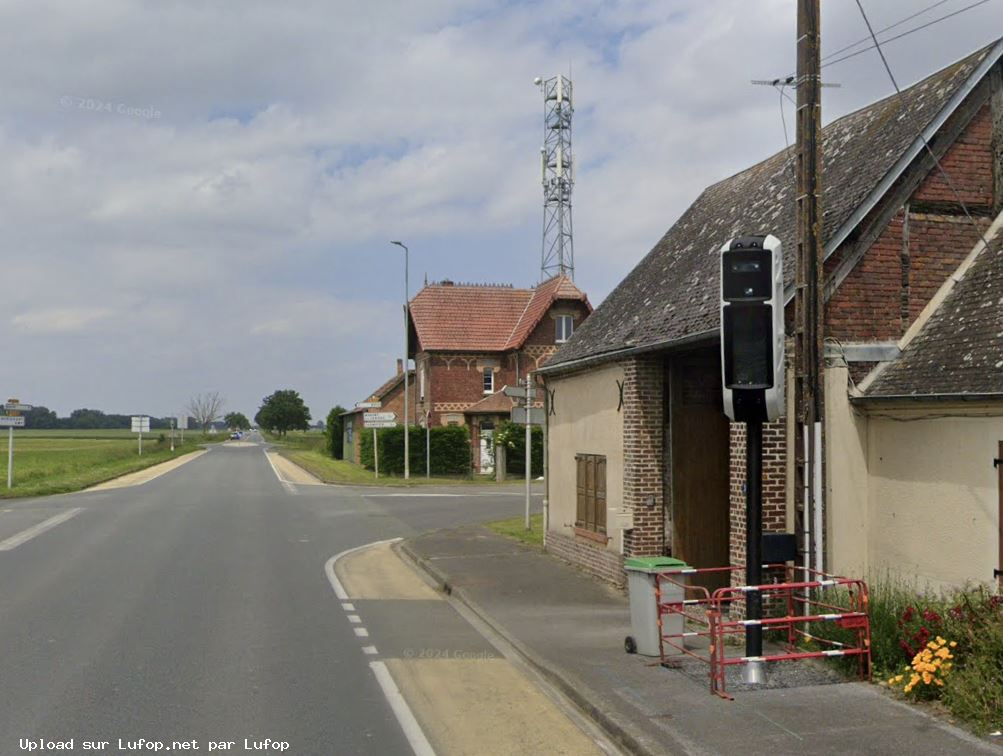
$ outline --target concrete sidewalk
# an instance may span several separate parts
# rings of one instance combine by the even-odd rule
[[[556,558],[477,527],[426,534],[404,542],[401,548],[446,590],[469,607],[511,643],[536,668],[586,712],[626,751],[645,754],[741,755],[766,754],[952,754],[1003,753],[1003,748],[975,737],[881,693],[875,686],[857,682],[738,692],[730,703],[709,694],[706,677],[650,665],[650,659],[623,653],[623,638],[630,633],[627,598]]]

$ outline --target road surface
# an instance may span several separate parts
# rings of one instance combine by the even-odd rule
[[[332,556],[371,543],[437,528],[515,516],[523,510],[519,489],[470,486],[451,489],[365,489],[299,484],[281,480],[259,443],[223,444],[177,469],[137,486],[7,503],[0,513],[0,637],[0,754],[56,752],[56,744],[73,740],[74,752],[113,753],[149,749],[150,742],[207,753],[211,743],[231,753],[260,752],[286,742],[294,754],[409,754],[413,746],[371,662],[406,652],[438,655],[468,652],[490,659],[498,654],[444,603],[363,600],[347,614],[325,569]],[[400,685],[421,691],[422,681],[398,666]],[[356,630],[369,621],[372,633],[365,639]],[[108,745],[84,751],[84,742]],[[376,654],[362,649],[383,645]],[[387,658],[386,670],[400,663]]]

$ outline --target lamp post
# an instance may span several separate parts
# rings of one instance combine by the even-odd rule
[[[409,397],[408,363],[409,341],[409,315],[408,311],[409,293],[408,277],[409,255],[408,247],[400,241],[389,242],[404,249],[405,255],[405,289],[404,312],[404,358],[403,362],[404,374],[404,476],[405,480],[409,479]]]

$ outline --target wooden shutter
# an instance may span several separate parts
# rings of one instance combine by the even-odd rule
[[[584,455],[576,455],[576,465],[577,499],[576,526],[582,528],[586,527],[587,515],[586,473],[586,460]]]
[[[595,464],[595,488],[594,503],[596,530],[602,533],[606,533],[606,458],[603,456],[594,458]]]

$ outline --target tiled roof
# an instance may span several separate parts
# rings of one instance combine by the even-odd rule
[[[505,349],[515,349],[519,348],[536,327],[553,304],[558,300],[569,301],[582,301],[591,313],[592,308],[586,295],[566,276],[560,275],[551,278],[537,286],[521,317],[514,327]]]
[[[364,402],[380,401],[403,381],[404,373],[400,372],[389,379],[366,398]],[[367,408],[356,408],[342,414],[346,415],[358,412],[367,411]],[[415,372],[413,369],[408,371],[409,382],[413,384],[415,377]]]
[[[785,279],[793,281],[796,238],[794,150],[793,146],[744,171],[707,188],[675,224],[582,325],[548,363],[548,369],[567,362],[632,348],[650,348],[717,330],[719,322],[719,249],[724,242],[740,234],[772,233],[781,239],[785,253]],[[902,100],[893,95],[826,125],[823,130],[823,237],[828,241],[850,218],[915,142],[917,133],[935,120],[989,54],[998,55],[999,43],[974,53],[903,91]]]
[[[421,350],[488,352],[519,348],[556,299],[571,299],[588,303],[586,296],[567,278],[559,276],[546,281],[534,289],[521,289],[499,286],[477,286],[446,284],[427,285],[410,301],[410,312]]]
[[[884,369],[867,389],[863,398],[922,397],[960,397],[999,394],[1003,399],[1003,235],[997,234],[987,250],[983,249],[953,287],[919,333],[908,345],[897,360]]]
[[[487,396],[464,410],[464,414],[506,414],[510,413],[514,405],[514,401],[500,391]]]

